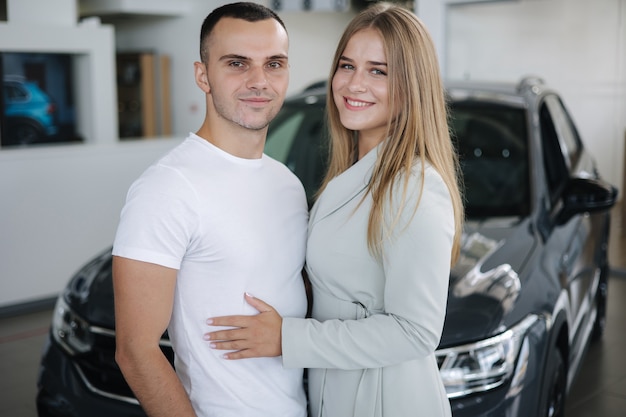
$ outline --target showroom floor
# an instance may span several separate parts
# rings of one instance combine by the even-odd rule
[[[626,333],[624,325],[626,319],[626,228],[621,225],[620,210],[617,206],[614,212],[610,249],[610,260],[613,273],[610,278],[607,326],[605,334],[601,342],[591,346],[580,373],[575,382],[569,395],[566,410],[567,417],[626,417]],[[50,324],[51,310],[46,310],[9,318],[0,318],[0,376],[0,416],[13,417],[36,417],[35,397],[37,372],[40,353]]]

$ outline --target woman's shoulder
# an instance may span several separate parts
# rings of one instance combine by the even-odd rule
[[[392,192],[392,198],[394,207],[414,208],[425,203],[428,205],[443,205],[448,206],[451,200],[448,188],[442,176],[435,167],[428,162],[423,162],[420,159],[413,164],[410,174],[400,174],[394,182]]]
[[[422,160],[418,159],[414,162],[409,175],[399,174],[398,177],[399,181],[395,181],[395,187],[404,187],[406,181],[409,188],[421,187],[423,182],[424,188],[433,189],[443,188],[447,190],[443,177],[433,165],[427,161],[422,162]]]

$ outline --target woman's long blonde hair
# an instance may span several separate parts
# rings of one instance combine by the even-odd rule
[[[329,168],[320,188],[320,193],[332,179],[346,170],[354,163],[356,156],[356,132],[345,128],[341,123],[338,111],[333,99],[332,80],[343,52],[348,42],[356,32],[369,28],[377,30],[381,35],[387,59],[390,114],[397,116],[389,119],[386,139],[381,147],[367,191],[371,196],[373,201],[368,223],[368,246],[371,253],[378,255],[382,254],[383,226],[387,235],[400,216],[406,201],[408,178],[417,159],[421,160],[422,179],[427,161],[441,175],[451,195],[455,220],[455,234],[452,251],[452,263],[456,262],[459,253],[464,214],[459,184],[458,161],[449,133],[444,90],[434,44],[422,22],[412,13],[404,8],[386,3],[378,3],[363,11],[352,20],[341,37],[332,63],[328,86],[327,103],[330,138],[330,153]],[[405,178],[404,190],[399,211],[391,216],[395,221],[390,225],[383,225],[383,209],[386,197],[391,201],[394,182],[399,178]]]

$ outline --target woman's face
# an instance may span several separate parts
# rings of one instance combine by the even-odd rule
[[[369,150],[384,139],[387,123],[390,116],[390,111],[388,89],[388,70],[386,57],[381,36],[377,30],[368,28],[357,32],[350,38],[342,54],[332,80],[332,87],[334,102],[338,109],[340,119],[344,127],[359,132],[359,146],[367,142]]]

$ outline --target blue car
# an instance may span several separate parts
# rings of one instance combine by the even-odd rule
[[[48,141],[58,133],[59,129],[57,118],[57,106],[48,94],[38,87],[37,83],[17,78],[5,78],[3,85],[5,111],[4,112],[5,128],[2,134],[2,146],[23,145]]]

